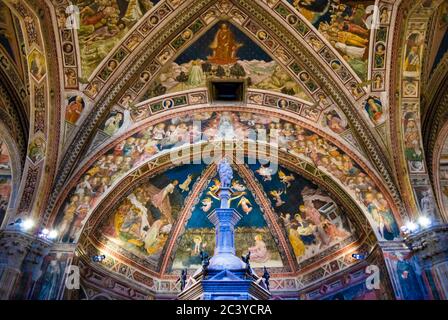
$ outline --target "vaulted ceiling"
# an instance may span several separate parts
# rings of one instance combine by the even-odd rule
[[[256,147],[263,159],[278,163],[280,170],[269,172],[264,163],[235,164],[237,193],[232,205],[247,215],[237,231],[237,253],[266,246],[268,253],[260,254],[258,268],[267,265],[278,280],[276,291],[297,291],[360,264],[350,256],[354,252],[373,253],[378,243],[400,238],[399,227],[414,216],[423,194],[434,187],[439,204],[443,208],[437,173],[443,143],[436,138],[445,131],[440,109],[444,89],[432,90],[431,83],[445,83],[446,71],[446,1],[366,1],[204,0],[194,1],[106,0],[37,2],[21,0],[8,0],[1,4],[0,69],[1,83],[0,111],[8,113],[0,124],[11,158],[20,159],[13,187],[20,196],[9,219],[17,215],[34,215],[42,225],[58,229],[60,246],[75,249],[82,263],[153,292],[176,293],[176,274],[183,268],[196,269],[195,254],[199,247],[214,249],[211,227],[203,217],[216,205],[213,195],[215,171],[214,163],[189,164],[190,157],[227,150],[221,139],[232,140],[231,157],[253,158],[251,147]],[[242,98],[238,103],[216,102],[212,93],[213,82],[244,83]],[[88,258],[99,252],[107,253],[107,259],[100,267]],[[251,133],[266,133],[267,140],[254,142]],[[425,39],[430,39],[432,49],[425,49]],[[428,25],[437,26],[434,32],[426,32]],[[439,124],[431,128],[435,113]],[[279,132],[276,144],[269,139]],[[312,212],[320,213],[314,222]],[[421,100],[421,92],[430,92]]]

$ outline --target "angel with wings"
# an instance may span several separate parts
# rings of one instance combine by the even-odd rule
[[[295,180],[295,178],[293,174],[288,175],[286,174],[281,170],[280,169],[278,174],[280,181],[286,186],[285,191],[286,193],[286,188],[290,188],[289,187],[291,186],[291,182]]]
[[[281,195],[285,192],[282,190],[274,190],[270,191],[271,196],[273,197],[275,201],[276,201],[275,206],[278,207],[282,206],[285,202],[282,200]]]
[[[214,185],[210,186],[207,195],[211,196],[212,198],[216,200],[221,201],[221,199],[218,195],[218,192],[220,188],[220,182],[218,179],[214,179]],[[229,200],[229,208],[230,206],[232,201],[240,198],[246,194],[246,192],[245,191],[239,192],[239,191],[233,193],[231,198]]]
[[[242,210],[247,214],[248,214],[254,209],[251,207],[251,203],[250,200],[243,196],[242,196],[239,202],[238,201],[238,206],[241,206]]]
[[[263,177],[263,181],[271,181],[272,179],[271,177],[273,172],[272,171],[269,167],[264,167],[262,164],[259,169],[255,170],[259,175]]]

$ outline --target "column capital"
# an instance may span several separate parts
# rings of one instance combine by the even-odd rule
[[[410,249],[425,263],[431,263],[435,264],[448,259],[448,223],[443,225],[436,225],[429,228],[410,235],[404,239],[405,242]]]
[[[17,230],[0,230],[0,265],[20,271],[26,256],[29,261],[29,253],[32,253],[32,256],[36,257],[37,256],[42,257],[47,255],[52,243],[43,239],[37,238],[36,236]]]

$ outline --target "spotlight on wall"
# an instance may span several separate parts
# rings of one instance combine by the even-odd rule
[[[430,226],[431,224],[431,220],[426,216],[421,216],[420,218],[419,216],[418,223],[422,228],[426,228]]]
[[[58,237],[58,232],[55,230],[51,230],[48,235],[48,239],[52,240],[56,239],[57,235]]]
[[[31,219],[27,219],[25,220],[20,223],[20,227],[25,231],[30,230],[34,225],[34,221]]]
[[[57,234],[58,234],[56,230],[50,230],[46,228],[44,228],[38,233],[38,237],[41,238],[50,240],[54,240],[57,236]]]
[[[418,224],[414,223],[416,222],[408,221],[410,222],[406,223],[406,227],[410,232],[414,232],[418,230],[419,228]]]
[[[352,254],[352,257],[357,260],[364,260],[366,258],[366,254],[362,253],[356,253]]]
[[[19,218],[12,222],[7,225],[10,226],[18,228],[22,230],[23,231],[27,231],[31,229],[34,225],[34,221],[30,219],[23,220],[22,218]]]
[[[92,261],[95,262],[101,262],[107,257],[104,255],[94,255],[96,256],[92,256]]]

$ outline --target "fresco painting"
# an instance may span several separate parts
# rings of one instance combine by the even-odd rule
[[[319,254],[333,246],[340,245],[344,240],[355,241],[355,227],[343,211],[326,192],[308,180],[282,167],[276,172],[270,172],[267,167],[252,159],[253,165],[247,165],[264,190],[264,194],[268,199],[299,263]],[[186,165],[170,169],[140,185],[124,198],[115,210],[102,224],[100,231],[106,238],[143,259],[158,259],[187,198],[192,190],[196,181],[202,177],[206,164],[199,165]],[[240,212],[244,216],[236,226],[235,235],[237,255],[241,255],[251,252],[251,262],[254,267],[279,267],[283,266],[275,241],[255,196],[239,173],[235,170],[232,182],[233,193],[230,202],[230,207]],[[208,183],[201,193],[181,234],[177,247],[172,269],[197,269],[200,265],[199,251],[203,250],[212,255],[214,249],[215,241],[214,227],[206,216],[221,204],[217,194],[220,184],[218,176],[208,177]],[[79,223],[66,220],[61,227],[68,237],[73,236],[70,232],[75,230]]]
[[[111,111],[109,115],[106,120],[100,128],[102,131],[108,135],[112,136],[118,133],[125,123],[125,117],[123,112],[119,111]]]
[[[151,179],[134,190],[122,201],[101,228],[108,240],[113,241],[125,249],[143,258],[152,259],[158,259],[172,227],[183,207],[191,187],[202,172],[204,165],[192,165],[169,170],[164,173]],[[69,227],[69,221],[66,226]]]
[[[37,163],[41,161],[45,156],[46,146],[46,142],[42,135],[36,135],[31,141],[28,146],[28,156],[30,160],[34,163]]]
[[[448,0],[397,1],[384,0],[0,0],[0,276],[0,299],[9,300],[182,300],[190,299],[321,300],[441,300],[448,297],[448,247],[446,243],[448,212],[448,118],[445,106],[448,71]],[[224,229],[216,230],[208,218],[221,204],[220,194],[231,208],[241,214],[231,238],[223,235]],[[233,239],[238,260],[213,254],[219,236],[225,248]],[[184,306],[177,314],[209,314],[207,310]]]
[[[330,142],[316,134],[298,125],[273,117],[267,117],[263,115],[241,112],[203,112],[183,115],[145,128],[122,141],[97,159],[95,163],[88,169],[71,193],[57,221],[66,220],[70,221],[87,217],[87,211],[96,204],[101,197],[113,184],[132,170],[160,152],[166,152],[173,148],[194,143],[213,141],[217,139],[238,140],[251,138],[255,139],[257,135],[259,140],[276,137],[280,150],[303,159],[326,171],[354,194],[355,198],[364,204],[380,237],[390,241],[399,236],[398,228],[388,203],[373,181],[354,162],[349,156]],[[83,218],[69,237],[65,237],[66,241],[73,241],[77,236],[84,222]]]
[[[375,125],[381,123],[384,119],[384,109],[380,98],[372,96],[371,96],[366,99],[364,106],[365,111],[370,119]]]
[[[144,259],[158,260],[168,237],[184,206],[185,200],[190,193],[196,181],[201,178],[206,165],[189,165],[173,168],[160,175],[150,179],[135,189],[123,200],[109,217],[102,223],[101,230],[102,235],[122,248],[133,253]],[[266,266],[275,267],[281,267],[282,263],[274,241],[261,211],[252,194],[245,186],[244,180],[236,174],[231,186],[235,191],[231,200],[231,207],[239,211],[244,216],[236,227],[236,242],[237,254],[241,255],[251,251],[253,266],[258,267]],[[196,268],[200,265],[199,251],[203,250],[213,254],[215,236],[214,227],[207,218],[207,214],[219,206],[217,193],[219,185],[219,181],[216,174],[203,191],[196,206],[192,209],[192,214],[186,223],[185,230],[180,239],[174,260],[173,269]],[[72,224],[67,223],[67,228]]]
[[[11,161],[8,149],[5,142],[0,138],[0,226],[6,214],[11,193],[12,189],[12,180]]]
[[[88,78],[94,70],[104,58],[142,16],[156,4],[160,1],[158,0],[77,0],[73,3],[78,6],[80,11],[80,28],[78,32],[83,77]]]
[[[271,172],[267,166],[258,165],[251,165],[251,169],[255,172],[255,176],[262,185],[271,202],[273,208],[282,224],[298,262],[302,261],[318,254],[326,249],[339,243],[352,235],[354,228],[349,219],[326,192],[306,179],[282,167],[276,172]]]
[[[82,113],[85,107],[85,104],[84,99],[80,96],[73,96],[68,98],[68,104],[66,108],[65,119],[68,123],[72,124],[76,124]]]
[[[340,54],[362,80],[367,80],[369,43],[370,35],[369,22],[372,18],[372,12],[368,10],[369,6],[374,4],[374,1],[345,1],[342,3],[338,0],[288,0],[303,16],[315,26],[318,30]]]
[[[210,29],[171,63],[166,64],[160,75],[149,87],[141,100],[145,100],[160,95],[207,86],[207,81],[211,79],[235,79],[239,80],[246,79],[249,88],[268,90],[290,95],[308,101],[314,101],[299,84],[293,80],[289,73],[275,61],[262,49],[236,27],[229,23],[219,22]],[[278,53],[280,60],[282,54]]]
[[[329,111],[324,114],[323,123],[324,126],[328,126],[332,131],[339,134],[347,130],[348,126],[347,120],[339,115],[337,111],[333,109]]]
[[[420,300],[424,299],[424,293],[422,289],[423,285],[422,280],[422,272],[417,268],[417,264],[414,255],[404,252],[397,251],[388,253],[385,254],[387,265],[396,276],[394,280],[399,299],[404,300]]]
[[[238,223],[235,228],[236,255],[241,256],[251,252],[251,265],[254,267],[282,267],[283,265],[273,237],[269,229],[262,212],[251,191],[246,187],[247,185],[243,178],[235,171],[232,183],[232,188],[234,191],[230,200],[230,207],[235,209],[244,216]],[[217,194],[220,184],[217,174],[210,181],[208,185],[199,198],[199,202],[192,212],[191,216],[186,224],[184,232],[180,238],[172,269],[196,269],[202,264],[199,255],[200,250],[206,251],[209,255],[213,254],[215,243],[215,233],[213,224],[207,219],[207,214],[220,207],[220,201]]]
[[[28,64],[30,73],[34,78],[38,82],[44,77],[46,73],[45,58],[42,54],[42,53],[35,49],[29,54],[28,59]]]

